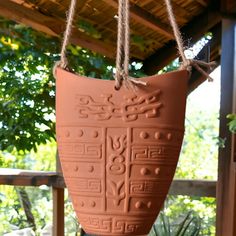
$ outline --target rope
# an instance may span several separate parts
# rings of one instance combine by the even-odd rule
[[[116,67],[115,84],[115,88],[118,89],[121,87],[122,79],[123,75],[122,74],[122,59],[124,52],[123,53],[124,46],[123,48],[124,40],[124,17],[123,12],[124,14],[123,8],[124,8],[123,4],[124,0],[120,0],[119,2],[118,9],[118,25],[117,42],[117,46],[116,63]]]
[[[124,60],[124,71],[127,76],[128,76],[129,72],[129,64],[130,46],[130,17],[129,0],[126,0],[125,3],[125,9],[124,13],[125,19],[125,29],[124,46],[124,51],[125,55]]]
[[[71,0],[71,2],[69,10],[67,14],[67,22],[65,32],[64,31],[62,46],[60,54],[61,54],[60,61],[57,61],[54,66],[53,71],[54,78],[55,76],[56,78],[55,73],[57,67],[62,67],[60,68],[66,69],[68,66],[68,61],[66,55],[66,49],[69,43],[70,38],[72,33],[73,23],[73,21],[75,13],[76,8],[77,0]]]
[[[129,67],[130,45],[130,25],[129,18],[130,20],[129,12],[130,8],[129,4],[129,0],[118,0],[118,25],[117,46],[116,65],[115,84],[115,88],[119,90],[123,83],[123,81],[126,88],[130,88],[136,90],[136,87],[133,85],[146,85],[146,82],[141,81],[135,78],[129,76]],[[187,59],[184,53],[184,46],[182,37],[178,26],[173,12],[173,8],[171,4],[171,0],[165,0],[166,5],[169,19],[174,33],[178,48],[179,54],[183,61],[180,69],[186,69],[191,71],[192,67],[196,68],[201,74],[208,78],[209,82],[213,80],[206,71],[201,68],[204,67],[208,70],[210,70],[216,66],[216,62],[211,62],[209,63],[197,60]],[[60,61],[56,62],[53,69],[53,73],[55,78],[55,71],[58,66],[64,69],[68,69],[68,61],[66,55],[66,49],[69,43],[72,31],[73,25],[73,21],[75,13],[77,0],[71,0],[70,7],[67,16],[67,20],[66,29],[64,33],[62,46],[61,51],[61,56]]]
[[[184,45],[182,37],[178,26],[173,12],[173,8],[171,2],[171,0],[165,0],[165,2],[171,26],[173,30],[174,34],[176,40],[179,53],[179,54],[182,59],[182,64],[180,68],[181,69],[186,69],[189,71],[191,71],[193,66],[196,70],[197,70],[204,76],[209,79],[207,80],[209,81],[213,81],[213,80],[207,72],[202,69],[202,67],[204,67],[208,70],[206,71],[210,71],[217,65],[216,62],[209,62],[209,63],[197,60],[189,59],[187,59],[184,53]]]
[[[129,18],[130,20],[129,11],[130,13],[129,8],[130,8],[129,4],[129,0],[119,0],[118,9],[118,26],[117,45],[116,66],[115,83],[115,87],[118,91],[122,85],[124,81],[125,88],[130,88],[136,91],[136,87],[133,85],[146,85],[146,82],[138,80],[137,78],[130,77],[129,74],[129,66],[130,44],[130,25]]]

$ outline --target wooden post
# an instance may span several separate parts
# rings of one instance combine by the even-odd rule
[[[236,112],[236,87],[235,89],[236,83],[236,21],[232,20],[224,19],[222,25],[222,49],[221,64],[222,68],[221,77],[221,97],[220,120],[220,138],[226,138],[225,148],[220,148],[219,153],[218,175],[217,202],[217,223],[216,228],[217,232],[217,236],[236,236],[236,162],[234,158],[235,152],[235,140],[229,130],[227,125],[228,121],[226,118],[227,114]]]
[[[53,236],[64,236],[64,189],[60,188],[53,188]]]
[[[64,188],[57,188],[53,187],[53,236],[64,236]],[[59,159],[58,153],[57,151],[56,158],[56,169],[58,174],[62,176],[62,172]]]

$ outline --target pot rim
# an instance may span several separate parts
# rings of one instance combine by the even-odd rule
[[[161,74],[155,74],[150,76],[140,77],[136,79],[146,82],[144,81],[146,81],[151,79],[155,77],[157,79],[162,79],[162,77],[165,77],[170,75],[173,76],[176,74],[182,73],[187,75],[188,78],[186,79],[189,79],[189,71],[185,69],[179,69],[181,70],[176,70],[168,72]],[[62,71],[64,73],[68,73],[72,75],[70,76],[76,77],[80,77],[81,79],[88,80],[99,81],[99,82],[103,81],[105,83],[113,83],[116,81],[114,80],[105,80],[93,77],[86,76],[71,72],[62,68],[58,67],[57,67],[55,71],[55,77],[57,81],[57,76],[58,70]],[[184,80],[184,78],[179,78],[181,81],[181,79]],[[66,79],[70,79],[73,77],[70,77]]]

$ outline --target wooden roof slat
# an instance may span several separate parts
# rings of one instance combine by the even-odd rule
[[[115,58],[117,30],[117,23],[114,17],[117,13],[118,4],[118,0],[82,0],[78,2],[78,7],[76,12],[75,29],[71,42],[100,53],[110,58]],[[131,33],[132,37],[131,44],[131,57],[139,60],[143,60],[153,54],[159,49],[168,44],[169,40],[174,39],[173,34],[168,19],[165,6],[163,0],[131,0]],[[70,1],[66,0],[8,0],[4,1],[0,1],[0,13],[4,14],[8,18],[28,25],[47,34],[57,36],[61,35],[64,29],[66,12],[68,9]],[[211,7],[210,0],[206,0],[209,5],[203,6],[192,0],[188,1],[180,0],[175,0],[173,3],[176,19],[180,26],[182,26],[201,13],[207,8]],[[10,7],[8,3],[15,4],[15,8]],[[83,19],[82,27],[78,20]],[[6,14],[6,3],[8,6],[8,14]],[[1,6],[5,4],[5,11]],[[215,0],[214,5],[219,1]],[[21,10],[23,6],[25,11]]]
[[[234,14],[233,18],[235,18],[236,16],[235,17],[236,11],[236,1],[234,0],[221,0],[221,10],[223,13],[230,14]]]
[[[190,39],[191,39],[191,43],[194,43],[202,37],[207,32],[214,26],[221,21],[221,16],[219,12],[206,10],[201,15],[197,16],[185,26],[181,28],[182,35],[185,40]],[[177,57],[177,50],[175,41],[169,41],[167,44],[158,50],[152,55],[146,59],[145,59],[143,67],[145,73],[149,74],[153,74],[167,65],[173,60]]]
[[[209,0],[196,0],[199,4],[205,7],[208,5]]]
[[[145,60],[145,67],[148,61],[149,63],[147,71],[152,67],[155,68],[155,64],[159,63],[160,67],[166,66],[176,55],[176,46],[174,41],[170,41],[173,37],[173,33],[167,20],[167,16],[165,6],[163,1],[155,0],[142,0],[144,1],[131,0],[131,16],[133,19],[131,22],[131,33],[133,37],[131,41],[131,57],[140,60]],[[80,31],[78,20],[74,24],[78,26],[74,28],[71,42],[100,53],[114,60],[116,51],[116,31],[117,23],[114,17],[117,13],[117,0],[82,0],[78,2],[78,10],[76,14],[79,19],[83,19],[88,25],[94,31],[89,35],[90,31],[83,28],[85,32]],[[35,29],[57,37],[61,36],[65,26],[65,14],[69,5],[69,0],[23,0],[6,0],[0,2],[0,14],[8,18],[25,24]],[[206,0],[209,4],[205,8],[195,1],[176,0],[174,3],[175,14],[177,19],[182,17],[187,22],[195,16],[197,23],[194,25],[189,22],[186,26],[182,28],[184,33],[184,38],[200,38],[206,32],[202,29],[210,28],[208,20],[206,15],[205,22],[200,13],[208,9],[212,8],[210,1]],[[213,5],[215,6],[219,0],[216,0]],[[190,7],[189,14],[185,11]],[[180,26],[184,23],[179,21]],[[155,57],[156,52],[158,52],[157,57]],[[107,24],[103,24],[105,21]]]
[[[171,39],[175,38],[174,37],[171,28],[167,25],[163,23],[157,18],[151,14],[140,7],[136,5],[131,3],[130,6],[130,14],[131,18],[142,24],[147,27],[152,29],[153,30],[157,31],[162,34]],[[118,8],[118,5],[117,0],[103,0],[103,1],[116,9]]]
[[[25,24],[37,30],[45,33],[49,35],[59,37],[64,30],[65,22],[61,20],[54,17],[51,17],[44,15],[38,11],[28,8],[13,2],[9,0],[0,1],[0,15],[6,18]],[[116,48],[101,40],[96,39],[74,28],[71,39],[71,43],[78,44],[83,47],[88,48],[94,51],[102,54],[110,58],[115,58]]]
[[[172,1],[172,6],[174,10],[176,20],[180,23],[180,22],[182,23],[187,21],[186,17],[187,18],[190,18],[191,16],[191,12],[180,6],[176,3]],[[153,0],[155,1],[155,5],[159,7],[159,8],[163,8],[164,9],[166,16],[167,14],[167,12],[166,7],[164,1],[157,0]],[[169,19],[166,20],[169,21]]]
[[[196,196],[215,197],[216,197],[216,181],[210,180],[198,180],[178,179],[174,179],[171,185],[169,192],[170,195],[179,195]]]

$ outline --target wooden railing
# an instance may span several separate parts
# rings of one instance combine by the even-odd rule
[[[53,236],[64,236],[64,192],[65,184],[63,176],[56,172],[34,171],[15,169],[4,169],[0,168],[0,185],[25,186],[37,186],[46,185],[52,187],[53,197]],[[174,195],[183,195],[205,197],[216,197],[216,181],[200,180],[174,179],[170,188],[169,194]]]

